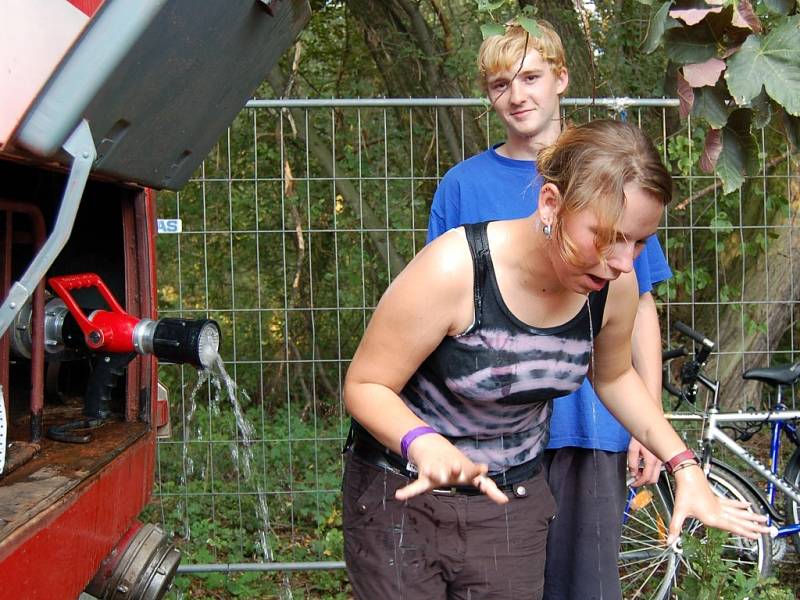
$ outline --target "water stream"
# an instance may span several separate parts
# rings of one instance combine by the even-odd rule
[[[200,441],[203,439],[202,427],[193,421],[197,408],[197,396],[207,383],[212,386],[213,391],[209,402],[209,418],[220,414],[220,407],[223,396],[227,396],[235,419],[237,435],[235,439],[230,441],[230,451],[233,464],[242,482],[250,488],[255,488],[255,517],[257,538],[254,543],[265,562],[274,562],[274,554],[269,535],[271,530],[269,510],[263,484],[253,470],[255,428],[242,411],[242,403],[250,400],[245,391],[239,388],[225,368],[222,358],[216,353],[209,370],[198,370],[198,378],[189,395],[189,406],[184,419],[182,453],[183,470],[181,484],[186,486],[189,478],[193,476],[195,468],[194,462],[189,454],[189,439]],[[191,537],[191,529],[188,517],[185,526],[185,537],[188,541]],[[207,473],[203,465],[200,475],[205,480]]]

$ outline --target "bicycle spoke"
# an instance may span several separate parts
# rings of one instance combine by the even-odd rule
[[[625,600],[666,600],[668,592],[675,583],[675,571],[677,560],[672,549],[666,546],[667,530],[666,522],[669,518],[669,512],[661,489],[649,486],[639,489],[631,499],[625,517],[621,540],[620,562],[620,580]]]
[[[664,580],[669,579],[674,583],[674,553],[670,550],[663,549],[655,562],[651,559],[638,561],[625,565],[644,563],[641,567],[634,570],[625,569],[625,573],[621,575],[620,580],[625,590],[625,600],[635,600],[641,598],[644,590],[652,590],[651,584],[662,582],[657,590],[661,591],[665,588]],[[638,583],[638,587],[632,592],[632,587]],[[665,569],[669,570],[666,574],[661,571]],[[631,582],[631,587],[626,586],[627,582]]]

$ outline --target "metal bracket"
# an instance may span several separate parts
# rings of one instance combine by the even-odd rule
[[[63,149],[73,158],[69,175],[53,231],[39,251],[20,280],[13,284],[7,297],[0,308],[0,337],[6,331],[68,241],[90,172],[96,157],[96,150],[88,122],[82,120],[63,145]]]

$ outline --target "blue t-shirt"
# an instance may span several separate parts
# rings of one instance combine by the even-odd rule
[[[435,193],[431,209],[427,238],[429,242],[450,229],[469,223],[527,217],[536,210],[541,183],[534,161],[510,159],[500,155],[495,151],[499,144],[456,165],[444,175]],[[550,425],[550,440],[548,449],[572,446],[618,452],[627,450],[631,435],[614,418],[597,397],[587,379],[577,392],[554,401],[553,414]],[[656,236],[650,236],[641,254],[634,262],[640,294],[650,291],[656,283],[670,278],[672,274]]]

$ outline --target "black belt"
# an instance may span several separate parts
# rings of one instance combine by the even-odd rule
[[[353,422],[348,438],[346,448],[352,450],[353,454],[368,464],[381,468],[410,479],[416,479],[417,473],[407,469],[407,462],[399,455],[382,446],[376,439],[357,423]],[[541,471],[541,465],[540,458],[535,459],[515,466],[503,472],[489,476],[502,492],[514,492],[521,496],[525,494],[524,487],[520,495],[517,484],[532,478]],[[482,495],[481,491],[473,486],[463,486],[459,485],[431,490],[434,494],[445,495]]]

